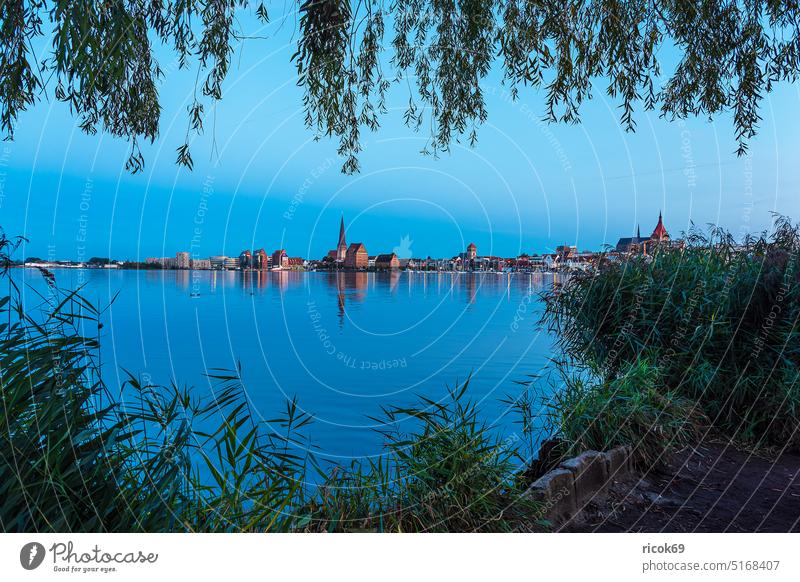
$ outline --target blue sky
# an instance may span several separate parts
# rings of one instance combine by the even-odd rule
[[[485,82],[490,120],[480,128],[477,148],[456,146],[437,160],[420,155],[426,137],[403,126],[402,114],[409,95],[403,87],[390,93],[389,110],[378,133],[365,133],[360,175],[341,175],[335,140],[316,141],[303,124],[301,95],[291,63],[293,24],[276,22],[263,27],[244,14],[244,28],[271,39],[248,40],[238,47],[221,102],[213,108],[207,103],[206,132],[193,142],[194,171],[175,166],[175,150],[186,132],[186,108],[194,87],[194,70],[178,71],[170,52],[160,54],[161,65],[168,73],[161,87],[162,123],[159,140],[144,149],[146,171],[132,176],[124,170],[128,144],[107,135],[86,136],[79,131],[65,104],[49,99],[21,116],[14,141],[0,144],[0,224],[9,235],[24,234],[30,241],[20,254],[71,259],[101,256],[141,260],[189,249],[198,256],[236,254],[244,248],[286,248],[290,255],[317,258],[335,245],[340,215],[346,216],[348,241],[363,241],[371,254],[390,251],[408,236],[414,256],[452,256],[473,240],[482,254],[510,255],[546,251],[563,242],[591,250],[633,233],[638,223],[649,234],[661,209],[668,229],[675,236],[690,224],[720,224],[738,235],[767,228],[772,210],[800,219],[798,147],[800,120],[798,87],[782,84],[764,100],[759,135],[752,141],[750,156],[738,159],[730,116],[667,123],[655,113],[638,112],[638,132],[626,134],[619,125],[617,103],[606,99],[602,83],[595,84],[594,99],[582,109],[582,125],[543,125],[544,93],[525,89],[513,104],[495,75]]]

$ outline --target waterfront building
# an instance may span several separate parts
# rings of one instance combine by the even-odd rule
[[[226,257],[224,263],[224,268],[228,270],[235,270],[239,268],[239,260],[234,257]]]
[[[254,251],[252,258],[252,268],[259,270],[265,270],[269,268],[269,259],[266,253],[263,248]]]
[[[377,270],[394,270],[399,268],[400,264],[397,256],[394,252],[387,254],[381,254],[375,257],[374,265]],[[410,263],[413,259],[412,258],[407,266],[411,269]]]
[[[477,248],[475,244],[474,243],[470,243],[467,247],[466,256],[464,257],[468,260],[475,260],[477,257]]]
[[[561,245],[556,247],[556,253],[563,259],[568,259],[573,255],[577,253],[577,247],[573,245]]]
[[[209,270],[212,268],[210,259],[192,259],[190,263],[191,269],[198,270]]]
[[[543,271],[548,270],[550,265],[546,263],[546,255],[541,255],[536,254],[529,256],[528,261],[529,265],[529,269],[533,271]]]
[[[229,258],[223,255],[219,255],[217,256],[211,256],[209,259],[212,269],[221,270],[225,268],[225,261]]]
[[[552,266],[557,269],[578,270],[587,271],[596,263],[598,256],[596,253],[586,252],[577,253],[566,256],[559,254],[554,255]]]
[[[531,266],[531,258],[527,253],[522,253],[515,259],[514,266],[519,270],[529,269]]]
[[[272,255],[272,268],[278,269],[287,266],[288,260],[288,255],[284,249],[280,249],[275,251]]]
[[[239,258],[239,267],[242,269],[247,269],[252,268],[252,256],[250,250],[245,250],[240,253]]]
[[[175,257],[176,269],[190,269],[190,257],[188,252],[178,252]]]
[[[364,244],[359,242],[360,243],[352,243],[347,249],[345,257],[345,267],[351,269],[367,269],[369,260],[368,254]]]
[[[176,268],[177,263],[176,258],[170,257],[163,257],[159,258],[147,258],[146,261],[147,264],[155,265],[159,265],[162,269],[172,269]]]
[[[493,256],[483,256],[467,261],[465,268],[476,271],[502,271],[506,265],[506,261],[503,257]]]
[[[285,267],[295,269],[302,269],[305,265],[305,260],[301,257],[286,257],[284,264]]]

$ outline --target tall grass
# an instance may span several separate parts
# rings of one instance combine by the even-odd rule
[[[685,246],[660,246],[649,256],[637,256],[618,261],[604,260],[596,273],[576,275],[546,297],[545,323],[556,333],[559,347],[570,361],[586,367],[600,379],[601,386],[609,386],[625,376],[630,367],[647,360],[659,374],[652,382],[664,394],[696,401],[715,428],[732,437],[755,444],[798,447],[800,443],[800,387],[797,382],[800,362],[800,263],[800,230],[787,219],[777,216],[772,233],[748,238],[737,246],[730,234],[718,229],[688,232]]]
[[[99,341],[80,332],[100,328],[100,312],[76,291],[63,293],[56,288],[53,276],[44,272],[50,290],[32,317],[16,295],[0,298],[1,309],[14,311],[0,338],[0,527],[5,531],[274,531],[286,531],[297,527],[299,516],[285,509],[300,498],[304,461],[288,449],[295,428],[305,420],[291,407],[279,420],[286,430],[282,435],[263,434],[253,421],[236,377],[219,375],[211,397],[198,399],[186,388],[144,385],[132,377],[122,386],[124,397],[121,401],[103,383],[98,363]],[[220,415],[224,419],[212,430],[201,430]]]
[[[614,379],[599,380],[581,369],[562,367],[557,368],[560,379],[557,390],[544,401],[543,415],[552,434],[559,436],[563,456],[570,457],[587,450],[609,450],[621,445],[629,445],[633,463],[645,469],[666,460],[666,454],[695,442],[709,422],[695,403],[663,385],[657,368],[645,360],[626,366]]]
[[[419,396],[419,406],[386,409],[381,420],[386,426],[397,427],[400,419],[412,419],[413,429],[407,432],[384,430],[387,454],[378,462],[354,463],[347,471],[335,472],[327,478],[322,488],[317,523],[331,529],[352,528],[399,531],[460,532],[471,531],[515,531],[541,529],[543,523],[538,520],[541,508],[526,495],[518,470],[525,460],[519,454],[516,436],[504,440],[492,435],[480,420],[476,406],[465,398],[469,381],[449,390],[447,399],[440,402]]]
[[[49,290],[37,307],[25,306],[9,277],[9,294],[0,298],[0,439],[0,531],[44,532],[281,531],[503,531],[536,528],[540,508],[525,497],[517,476],[518,461],[514,444],[493,438],[466,395],[468,382],[451,391],[443,403],[421,398],[417,406],[384,410],[386,453],[380,459],[355,462],[345,468],[328,465],[317,456],[304,431],[312,419],[291,399],[282,413],[266,422],[256,422],[241,386],[239,371],[215,371],[211,393],[204,398],[179,385],[153,386],[130,375],[119,392],[113,395],[102,379],[98,360],[101,311],[83,298],[79,291],[61,292],[52,274],[43,271]],[[15,243],[0,234],[0,266],[4,275]],[[413,428],[399,433],[397,422],[411,416]]]

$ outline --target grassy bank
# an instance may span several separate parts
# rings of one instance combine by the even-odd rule
[[[669,428],[683,417],[694,428],[700,421],[729,437],[752,446],[798,448],[800,421],[800,331],[797,324],[800,317],[800,230],[787,219],[777,218],[773,233],[749,238],[737,246],[729,234],[718,230],[689,232],[685,246],[658,246],[650,256],[639,256],[621,261],[604,261],[597,273],[577,275],[548,295],[544,322],[556,333],[560,349],[570,366],[583,370],[594,388],[568,390],[560,404],[562,426],[574,441],[585,440],[587,445],[615,439],[618,425],[630,440],[650,449],[650,432],[644,430],[658,412],[658,426],[669,440],[684,439],[685,433],[673,434]],[[640,421],[643,402],[661,402]]]

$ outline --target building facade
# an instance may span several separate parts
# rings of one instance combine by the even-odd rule
[[[214,256],[209,257],[210,264],[212,269],[224,269],[224,262],[227,257],[220,255]]]
[[[283,268],[287,266],[288,262],[288,256],[285,249],[280,249],[275,251],[272,255],[272,268]]]
[[[268,256],[263,248],[254,251],[252,258],[252,268],[259,270],[265,270],[269,268],[269,263]]]
[[[245,250],[240,253],[239,258],[239,267],[242,269],[248,269],[252,268],[252,256],[250,250]]]
[[[367,251],[363,243],[352,243],[347,249],[345,257],[345,267],[351,269],[366,269],[369,263],[369,259]]]
[[[400,264],[398,257],[394,252],[389,254],[381,254],[375,257],[374,265],[376,269],[381,270],[394,270],[399,268]]]
[[[285,267],[293,269],[302,269],[305,265],[305,260],[301,257],[286,257],[284,264]]]
[[[190,257],[188,252],[178,252],[175,257],[176,265],[176,269],[190,269]]]
[[[211,263],[209,259],[192,259],[190,262],[190,268],[194,270],[211,270]]]

